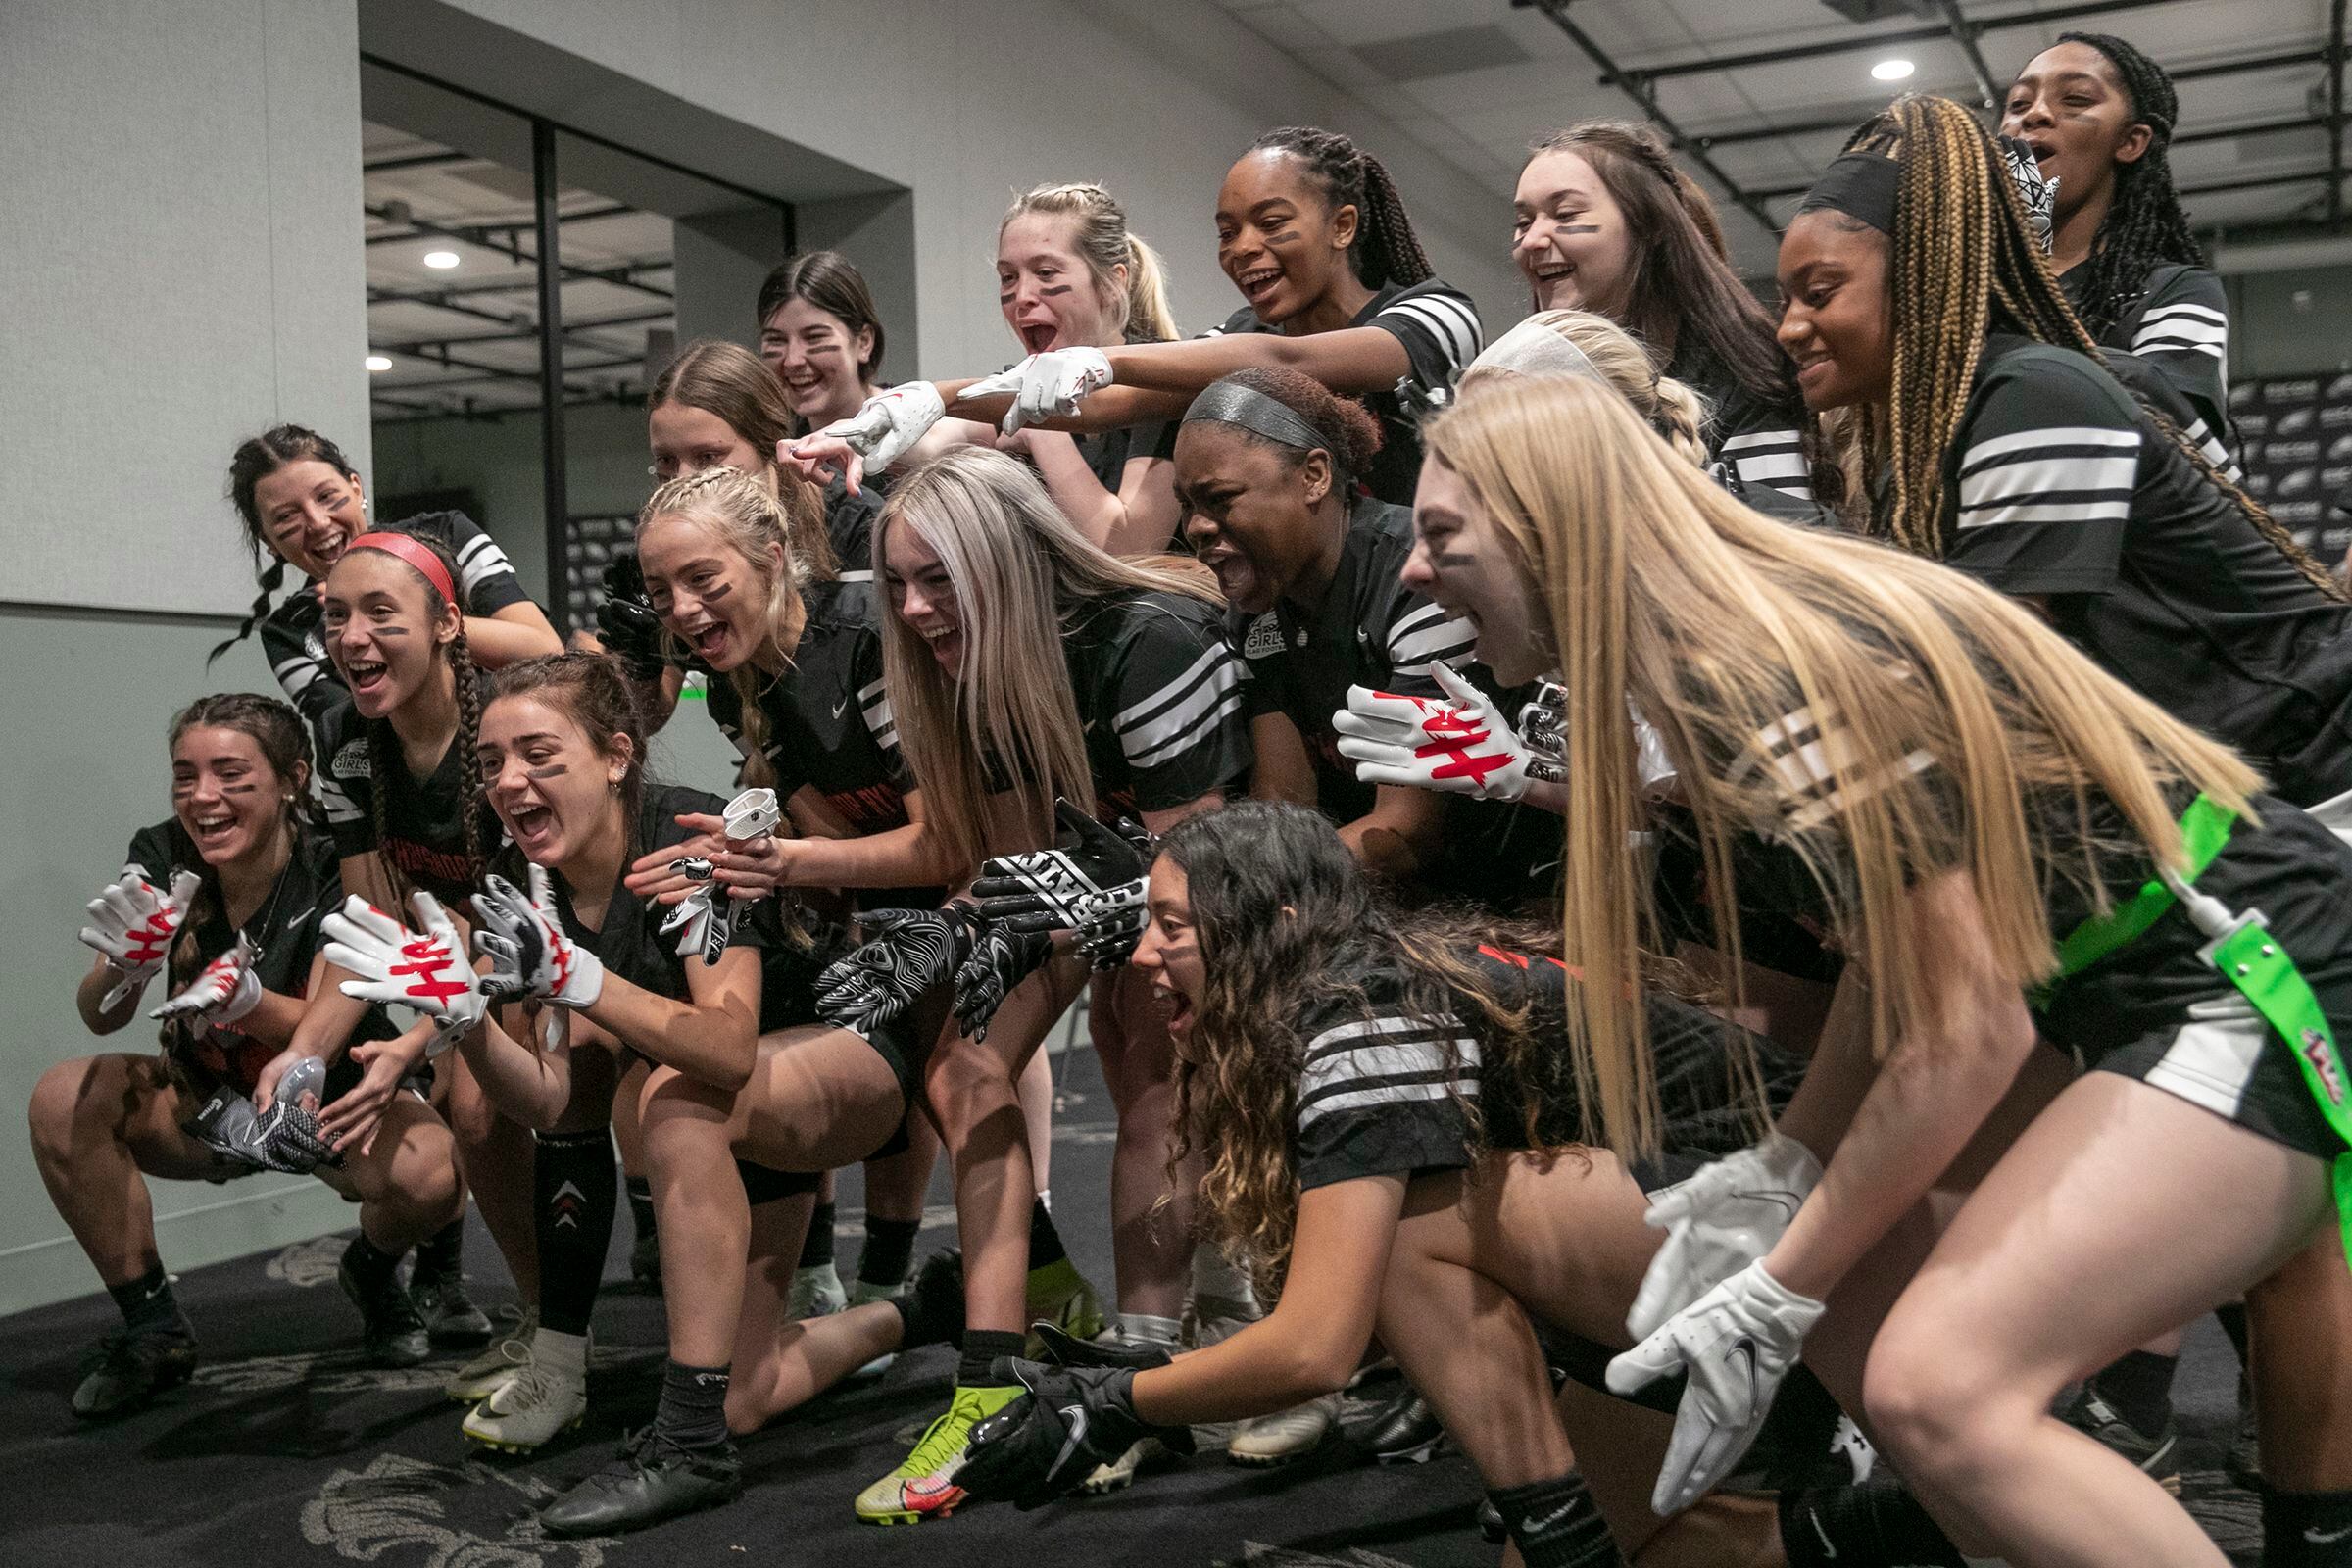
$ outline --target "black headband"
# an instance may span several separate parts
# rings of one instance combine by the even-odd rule
[[[1837,158],[1807,191],[1797,209],[1797,215],[1823,209],[1838,211],[1889,235],[1894,228],[1901,165],[1898,160],[1873,153],[1849,153]]]
[[[1211,421],[1229,423],[1285,446],[1305,450],[1324,450],[1343,465],[1346,454],[1333,450],[1333,443],[1298,413],[1278,400],[1246,385],[1220,379],[1198,395],[1185,415],[1184,422]]]

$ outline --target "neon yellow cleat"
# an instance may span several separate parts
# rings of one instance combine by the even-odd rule
[[[901,1466],[858,1494],[854,1508],[859,1521],[880,1525],[911,1524],[949,1516],[966,1495],[953,1479],[962,1466],[970,1434],[977,1424],[1026,1393],[1019,1385],[956,1388],[950,1410],[934,1421]]]

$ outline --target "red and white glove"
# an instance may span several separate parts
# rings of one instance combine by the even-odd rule
[[[188,907],[201,882],[196,872],[181,870],[173,876],[168,891],[158,891],[131,867],[126,867],[121,879],[106,886],[86,907],[93,923],[80,929],[79,940],[104,956],[121,979],[102,998],[102,1010],[109,1012],[139,992],[168,962],[170,947],[184,921]]]
[[[1557,762],[1531,749],[1507,720],[1496,704],[1444,664],[1432,662],[1431,672],[1447,696],[1446,702],[1349,687],[1348,707],[1334,713],[1339,752],[1354,762],[1359,781],[1461,794],[1484,800],[1519,801],[1533,780],[1558,780]]]
[[[491,959],[492,969],[482,984],[489,993],[503,1002],[536,997],[558,1007],[577,1008],[592,1005],[601,995],[606,973],[599,957],[576,944],[562,926],[546,869],[535,864],[528,869],[528,895],[497,874],[485,878],[485,891],[471,901],[483,927],[475,935],[476,950]]]
[[[236,945],[210,962],[187,987],[149,1014],[156,1020],[187,1015],[211,1025],[230,1025],[256,1008],[264,992],[259,977],[252,966],[259,954],[247,936],[240,931]]]
[[[1098,348],[1079,347],[1048,351],[1032,356],[1004,371],[969,385],[958,396],[958,401],[1009,394],[1015,400],[1001,423],[1003,433],[1009,436],[1026,425],[1038,424],[1051,417],[1075,416],[1088,393],[1113,382],[1113,371],[1105,355]]]
[[[453,1033],[478,1024],[487,1008],[487,998],[451,918],[431,894],[419,891],[412,895],[412,907],[422,931],[410,930],[358,896],[349,896],[341,911],[328,913],[321,923],[326,960],[360,977],[341,983],[343,994],[365,1002],[403,1005],[443,1022]]]

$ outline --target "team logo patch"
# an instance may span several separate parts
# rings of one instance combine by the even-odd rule
[[[1249,626],[1243,652],[1246,659],[1265,658],[1281,653],[1283,645],[1276,612],[1268,611],[1256,617]]]
[[[329,766],[329,771],[341,778],[368,778],[371,776],[371,759],[368,741],[363,738],[348,743],[337,752]]]
[[[559,1494],[547,1480],[474,1460],[452,1466],[382,1452],[361,1470],[337,1468],[315,1498],[302,1508],[300,1526],[304,1540],[344,1559],[395,1568],[601,1568],[612,1539],[554,1541],[541,1532],[534,1511]],[[517,1519],[515,1502],[525,1505]]]
[[[2300,1033],[2300,1052],[2312,1066],[2331,1104],[2340,1105],[2344,1102],[2345,1088],[2338,1059],[2332,1044],[2323,1032],[2307,1027]]]

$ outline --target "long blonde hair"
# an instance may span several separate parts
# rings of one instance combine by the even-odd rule
[[[1164,268],[1156,252],[1130,228],[1124,210],[1102,185],[1091,181],[1040,185],[1015,198],[1001,221],[1000,232],[1017,218],[1035,215],[1067,218],[1075,224],[1074,243],[1099,293],[1112,297],[1118,307],[1113,328],[1128,343],[1172,341],[1180,337],[1167,295]],[[1112,274],[1119,266],[1127,269],[1123,289]]]
[[[1563,878],[1563,959],[1584,971],[1569,1028],[1578,1078],[1602,1139],[1621,1153],[1657,1148],[1659,1112],[1637,988],[1648,895],[1625,848],[1643,817],[1627,698],[1657,730],[1690,797],[1716,910],[1739,908],[1731,850],[1736,836],[1757,830],[1789,840],[1828,899],[1838,930],[1873,976],[1873,1040],[1881,1053],[1918,1017],[1930,933],[1905,913],[1905,888],[1946,869],[1970,873],[1999,972],[2025,986],[2056,969],[2045,892],[2064,881],[2103,907],[2102,856],[2141,848],[2177,864],[2181,847],[2168,789],[2189,785],[2241,811],[2260,779],[2240,760],[2109,676],[2027,610],[1956,572],[1886,545],[1766,520],[1673,455],[1622,399],[1586,380],[1503,378],[1475,389],[1426,430],[1428,456],[1456,473],[1519,553],[1557,640],[1567,696]],[[2111,802],[2134,844],[2098,832]],[[1737,920],[1720,922],[1737,958]]]
[[[810,567],[796,551],[800,538],[781,500],[760,480],[728,466],[676,477],[658,488],[638,515],[637,540],[658,518],[674,517],[702,526],[744,559],[766,593],[764,638],[789,671],[808,618],[802,586],[808,577],[831,578],[829,566]],[[727,675],[741,703],[744,783],[760,786],[773,785],[775,776],[766,755],[769,723],[758,698],[769,678],[753,660],[748,660]],[[663,625],[663,642],[675,647],[678,639]]]
[[[885,678],[905,759],[927,803],[925,814],[961,864],[975,867],[988,850],[981,841],[992,785],[1016,791],[1023,820],[1037,833],[1047,832],[1056,795],[1092,810],[1096,792],[1062,649],[1068,617],[1107,595],[1157,590],[1223,604],[1205,567],[1164,557],[1119,558],[1106,553],[1075,530],[1029,467],[992,449],[966,445],[917,469],[894,488],[874,529],[875,570],[883,576],[887,541],[896,526],[912,527],[938,552],[956,596],[965,646],[959,674],[952,679],[895,609],[884,627]]]
[[[1704,397],[1685,383],[1658,370],[1647,350],[1628,330],[1599,314],[1570,310],[1544,310],[1527,317],[1512,331],[1528,328],[1548,329],[1584,355],[1598,374],[1633,406],[1677,453],[1695,465],[1706,466],[1710,456],[1702,436],[1710,414]],[[1462,375],[1459,386],[1466,390],[1493,376],[1527,373],[1493,356],[1507,340],[1508,335],[1488,347]]]

